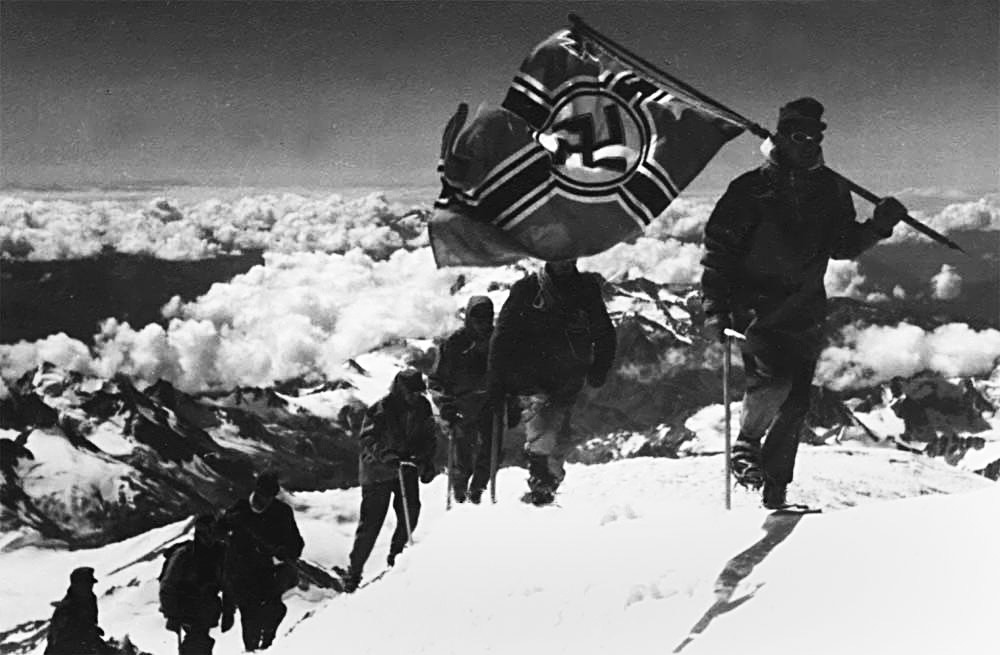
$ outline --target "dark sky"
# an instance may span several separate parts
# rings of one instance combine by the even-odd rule
[[[498,104],[521,60],[536,43],[564,25],[570,11],[704,91],[769,127],[781,102],[809,93],[827,104],[827,162],[876,191],[935,186],[973,191],[996,190],[1000,173],[1000,20],[997,0],[903,2],[659,2],[655,3],[443,2],[158,2],[108,3],[3,2],[0,6],[0,95],[3,183],[27,185],[113,183],[168,179],[215,185],[389,186],[433,184],[440,130],[458,102]],[[746,135],[729,144],[696,182],[695,188],[718,189],[740,171],[758,163],[757,138]]]

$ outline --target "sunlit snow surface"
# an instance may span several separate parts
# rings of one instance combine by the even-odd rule
[[[340,651],[354,653],[413,653],[733,653],[990,653],[1000,585],[995,553],[1000,552],[1000,488],[989,481],[923,457],[886,449],[813,448],[803,445],[792,497],[826,507],[824,515],[770,519],[747,492],[735,491],[731,512],[723,508],[722,456],[629,460],[596,466],[571,465],[556,507],[537,508],[519,503],[526,473],[516,467],[500,471],[498,505],[460,506],[445,513],[443,476],[422,488],[423,510],[414,545],[384,578],[348,597],[312,590],[285,595],[291,610],[270,652],[279,655]],[[135,561],[177,536],[184,524],[174,524],[105,548],[70,552],[29,548],[0,553],[0,630],[50,614],[48,603],[61,597],[70,569],[84,564],[96,567],[102,626],[113,636],[129,635],[139,647],[157,654],[175,652],[176,645],[157,611],[155,578],[163,560]],[[325,567],[345,563],[356,524],[359,490],[295,493],[291,500],[307,544],[304,557]],[[368,564],[366,579],[382,570],[394,521],[390,517]],[[218,638],[217,654],[242,653],[237,629]]]

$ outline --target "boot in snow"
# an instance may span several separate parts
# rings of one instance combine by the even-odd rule
[[[763,484],[762,503],[765,508],[775,510],[782,509],[788,507],[786,496],[786,485],[773,482],[767,479]]]
[[[354,571],[352,567],[349,566],[346,570],[339,567],[335,567],[335,571],[340,575],[344,593],[352,593],[357,590],[360,584],[362,576],[360,571]]]
[[[476,504],[480,504],[484,490],[482,489],[471,489],[468,498],[471,503]]]
[[[535,489],[527,492],[521,497],[522,502],[528,503],[537,506],[544,506],[553,503],[554,499],[554,492],[546,489],[539,489]]]
[[[759,490],[765,483],[763,472],[760,467],[760,449],[758,445],[747,441],[738,440],[733,444],[730,466],[731,471],[737,483],[751,490]]]

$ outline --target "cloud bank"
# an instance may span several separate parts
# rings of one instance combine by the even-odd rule
[[[240,385],[266,386],[283,379],[312,374],[335,379],[348,359],[399,339],[440,337],[459,327],[457,309],[465,300],[449,292],[460,274],[453,270],[437,271],[428,247],[413,252],[400,250],[381,262],[356,249],[344,254],[306,253],[265,255],[265,263],[226,283],[213,285],[209,292],[189,304],[174,300],[165,308],[170,319],[166,328],[153,323],[138,329],[113,318],[106,320],[92,347],[60,334],[39,341],[0,347],[0,373],[10,381],[45,360],[63,367],[108,377],[120,372],[150,383],[163,377],[187,392]]]
[[[386,258],[393,250],[427,245],[421,210],[388,201],[383,193],[375,193],[349,200],[338,194],[315,198],[286,193],[249,196],[230,202],[211,199],[184,205],[161,197],[148,202],[114,200],[75,201],[63,200],[29,200],[0,194],[0,256],[41,261],[90,257],[108,248],[121,253],[146,254],[162,259],[195,260],[251,249],[281,252],[315,251],[344,253],[356,247],[377,258]]]
[[[835,390],[853,389],[875,385],[898,376],[909,377],[924,371],[932,371],[948,377],[987,375],[1000,363],[1000,331],[993,329],[975,331],[965,324],[946,324],[930,332],[905,322],[895,326],[846,327],[842,332],[843,343],[824,349],[816,373],[817,383]]]

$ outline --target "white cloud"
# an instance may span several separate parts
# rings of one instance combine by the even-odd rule
[[[92,372],[92,361],[89,349],[83,342],[71,338],[62,332],[35,342],[22,341],[11,345],[0,345],[0,375],[9,380],[15,380],[28,371],[47,361],[65,369],[87,373]]]
[[[890,195],[904,199],[907,197],[943,199],[948,200],[965,200],[969,198],[969,193],[958,189],[938,187],[908,187],[889,194]]]
[[[645,235],[652,238],[664,239],[670,237],[688,241],[700,241],[706,224],[715,204],[715,199],[678,197],[670,205],[662,214],[652,221],[645,231]]]
[[[865,299],[869,294],[861,289],[866,282],[866,277],[861,274],[859,262],[850,260],[830,260],[824,278],[824,286],[829,297],[847,297],[857,299]]]
[[[950,265],[944,264],[939,272],[931,278],[932,295],[935,299],[944,300],[952,300],[957,298],[961,295],[962,282],[962,278],[955,267]]]
[[[392,250],[426,245],[422,221],[404,205],[388,202],[383,194],[375,193],[349,200],[337,194],[319,197],[287,193],[246,196],[232,202],[212,199],[183,204],[160,197],[148,202],[133,200],[28,200],[13,196],[0,196],[0,253],[36,260],[51,260],[94,256],[107,247],[123,253],[149,254],[162,259],[192,260],[216,256],[224,252],[259,249],[281,252],[315,251],[324,252],[344,252],[356,247],[378,258],[385,258]]]
[[[702,269],[700,262],[703,252],[702,246],[692,243],[685,243],[672,239],[662,240],[646,237],[641,237],[632,244],[619,244],[601,254],[581,260],[580,269],[600,272],[606,279],[620,279],[644,277],[660,284],[696,284],[700,279]]]
[[[965,324],[948,324],[929,332],[905,322],[895,326],[845,327],[841,334],[842,345],[828,347],[822,354],[817,370],[817,382],[835,390],[864,387],[889,380],[896,376],[909,377],[927,369],[948,376],[970,376],[987,374],[995,368],[1000,357],[1000,331],[993,329],[975,331]]]
[[[910,211],[911,215],[938,232],[946,235],[953,232],[974,230],[989,231],[1000,231],[1000,194],[990,194],[975,201],[950,204],[938,213],[931,215],[917,211]],[[916,240],[928,240],[929,238],[907,226],[901,225],[894,230],[893,236],[886,242],[895,243]]]
[[[69,369],[94,372],[107,378],[119,372],[150,383],[163,377],[185,391],[240,385],[265,386],[282,379],[314,373],[336,378],[346,360],[398,339],[440,337],[458,327],[457,309],[466,299],[450,292],[459,274],[456,270],[436,270],[429,248],[412,251],[398,250],[386,261],[377,261],[357,249],[344,254],[305,253],[265,255],[265,263],[228,282],[214,284],[208,292],[191,303],[169,302],[170,321],[166,328],[153,323],[138,330],[113,318],[105,321],[91,351],[85,344],[58,334],[37,342],[0,346],[0,373],[12,380],[45,360]],[[474,281],[467,286],[475,290],[486,285]]]

